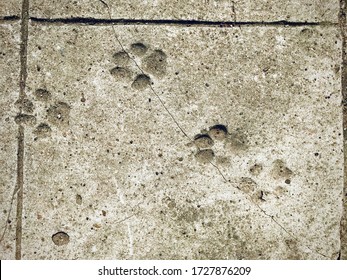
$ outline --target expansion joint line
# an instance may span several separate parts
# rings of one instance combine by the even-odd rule
[[[289,231],[276,219],[271,215],[266,212],[261,206],[253,201],[251,196],[245,192],[237,186],[235,186],[229,179],[228,181],[226,177],[217,165],[211,161],[209,163],[215,168],[222,178],[226,184],[231,184],[233,188],[234,188],[241,192],[246,198],[249,202],[257,208],[267,217],[274,223],[283,231],[294,240],[299,241],[297,237],[296,237]],[[151,91],[157,98],[165,110],[169,115],[177,127],[178,127],[185,137],[192,141],[191,137],[187,134],[170,111],[163,101],[161,97],[157,94],[152,85],[150,85]],[[124,47],[118,36],[116,31],[114,25],[112,25],[113,32],[116,40],[119,45],[124,53],[126,53],[140,71],[145,74],[143,70],[136,61],[133,57],[131,57]],[[110,21],[112,20],[111,7],[103,0],[98,0],[106,7]],[[319,23],[290,23],[289,25],[295,26],[312,25],[319,25]],[[329,257],[315,250],[311,249],[308,245],[304,244],[307,249],[320,255],[325,258],[329,258]],[[281,24],[283,22],[277,22],[273,25]],[[287,24],[285,22],[283,24]]]
[[[24,127],[19,123],[18,134],[17,163],[17,182],[16,187],[17,191],[16,232],[16,246],[15,257],[18,261],[22,256],[22,228],[23,206],[23,201],[24,171]],[[20,83],[19,102],[23,103],[26,96],[25,90],[26,86],[27,72],[27,52],[28,34],[29,12],[29,0],[23,0],[22,3],[21,26],[20,60],[21,65],[20,74]]]

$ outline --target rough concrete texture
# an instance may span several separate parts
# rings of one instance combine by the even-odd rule
[[[1,0],[0,3],[0,19],[7,18],[5,17],[10,17],[14,16],[19,17],[21,12],[21,1],[17,0]]]
[[[347,145],[347,40],[346,42],[347,34],[347,22],[346,18],[347,10],[347,1],[341,1],[341,7],[340,20],[341,32],[343,39],[343,48],[342,57],[343,61],[342,68],[342,84],[341,82],[342,90],[342,98],[343,112],[344,120],[343,118],[344,140],[344,162],[347,163],[347,151],[346,153]],[[346,261],[347,257],[347,166],[345,163],[344,172],[344,186],[345,184],[343,195],[343,206],[344,210],[343,215],[341,222],[341,229],[340,233],[341,237],[341,253],[340,258]]]
[[[339,224],[341,216],[341,193],[343,184],[342,123],[340,88],[340,64],[341,38],[335,27],[295,28],[266,27],[229,29],[211,28],[153,27],[118,27],[114,30],[131,58],[124,56],[111,27],[44,26],[35,25],[30,28],[27,93],[35,108],[35,120],[26,131],[26,202],[22,250],[24,258],[73,259],[77,258],[194,259],[305,259],[336,258],[339,250]],[[67,233],[68,244],[57,246],[51,239],[58,232]],[[149,76],[150,83],[134,88],[133,83],[140,74]],[[147,48],[142,57],[131,53],[134,43]],[[158,96],[175,120],[166,111]],[[209,140],[203,143],[202,136]]]
[[[13,194],[16,184],[16,166],[17,136],[18,128],[14,121],[18,109],[15,104],[18,97],[19,87],[18,87],[20,63],[19,62],[19,24],[0,24],[0,67],[1,71],[0,80],[1,95],[0,102],[0,136],[1,140],[0,155],[0,223],[0,259],[14,259],[15,241],[16,237],[15,233],[16,215],[16,200],[12,201]],[[12,212],[9,211],[12,203]]]
[[[342,90],[344,75],[342,50],[346,45],[337,21],[338,1],[292,1],[288,6],[271,1],[259,1],[259,5],[252,6],[247,1],[233,1],[237,17],[218,6],[229,1],[208,1],[191,9],[190,1],[166,1],[167,11],[162,10],[164,1],[146,2],[147,10],[135,0],[132,7],[121,1],[111,3],[108,8],[100,1],[72,1],[30,2],[30,17],[87,17],[107,19],[109,10],[112,18],[141,18],[135,12],[146,11],[145,19],[167,18],[172,19],[251,20],[252,24],[234,26],[202,22],[192,27],[181,21],[170,25],[141,24],[121,25],[83,25],[73,20],[69,22],[29,21],[24,10],[21,33],[18,23],[0,25],[1,37],[6,38],[0,42],[0,84],[3,89],[1,103],[1,134],[4,144],[1,153],[1,227],[9,225],[0,243],[0,259],[16,258],[31,259],[337,259],[345,250],[341,245],[341,224],[344,177]],[[24,165],[23,189],[23,199],[14,200],[11,211],[10,206],[17,179],[17,152],[19,165]],[[255,22],[281,20],[310,21],[320,24],[259,24]],[[237,4],[244,7],[243,17],[239,18]],[[23,205],[22,215],[15,212],[16,205]],[[17,138],[24,141],[24,147],[19,149]],[[12,225],[17,214],[17,230]],[[24,135],[18,132],[24,126]],[[22,43],[19,51],[20,33]]]
[[[55,18],[78,17],[107,18],[109,13],[105,8],[104,2],[111,8],[111,18],[150,19],[202,20],[225,21],[278,21],[285,20],[289,21],[312,22],[338,22],[339,0],[305,0],[281,1],[271,0],[267,1],[261,0],[204,0],[200,1],[192,0],[154,0],[150,1],[136,0],[108,0],[103,1],[97,0],[70,1],[66,0],[52,0],[48,1],[40,0],[33,0],[31,6],[31,13],[34,17]]]

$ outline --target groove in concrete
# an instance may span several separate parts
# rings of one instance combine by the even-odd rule
[[[4,23],[9,22],[16,21],[20,20],[20,17],[16,16],[3,16],[5,17],[0,17],[0,23]]]
[[[17,183],[16,188],[18,189],[17,198],[17,206],[16,229],[16,245],[15,256],[16,260],[21,259],[22,227],[23,205],[23,197],[24,175],[24,127],[21,125],[19,125],[18,132],[18,139],[17,162]],[[27,75],[27,48],[28,34],[29,12],[29,0],[23,0],[22,4],[21,25],[21,32],[20,55],[20,64],[21,62],[20,76],[19,101],[23,102],[26,95],[25,91]]]
[[[16,186],[17,190],[17,209],[16,214],[17,212],[16,223],[16,243],[15,258],[19,260],[21,259],[22,227],[23,205],[23,196],[24,174],[24,127],[21,125],[19,125],[18,132],[18,140],[17,163],[17,182]]]
[[[297,22],[285,21],[263,22],[247,22],[225,21],[212,21],[190,20],[181,20],[159,19],[155,20],[143,19],[106,19],[84,18],[80,17],[66,18],[45,18],[29,17],[32,22],[43,24],[71,24],[94,25],[169,25],[190,27],[203,26],[219,27],[248,26],[300,26],[337,25],[336,23],[328,22]]]

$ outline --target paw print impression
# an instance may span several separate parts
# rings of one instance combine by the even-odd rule
[[[215,154],[214,150],[212,149],[213,145],[214,147],[215,141],[224,141],[228,134],[228,132],[226,126],[220,124],[212,126],[208,131],[204,130],[202,134],[196,134],[192,143],[189,143],[189,146],[194,146],[198,149],[197,150],[195,154],[195,157],[198,162],[204,164],[208,163],[214,160]]]
[[[49,122],[56,126],[61,128],[66,127],[68,126],[69,122],[70,107],[67,103],[63,102],[57,102],[52,105],[51,105],[47,111],[47,118]]]
[[[119,51],[113,54],[112,60],[115,65],[110,71],[110,74],[114,77],[117,82],[122,82],[126,84],[130,84],[133,89],[139,91],[144,90],[152,85],[152,76],[159,80],[165,76],[167,68],[167,56],[162,50],[158,49],[153,50],[148,46],[140,42],[136,42],[129,46],[128,50]]]
[[[144,71],[155,76],[160,78],[164,76],[166,74],[167,62],[167,57],[165,53],[160,50],[156,50],[148,56],[146,57],[142,60],[142,67]]]
[[[247,149],[246,139],[245,135],[238,130],[233,131],[229,132],[226,125],[221,124],[217,124],[212,126],[207,130],[202,130],[203,133],[195,135],[194,140],[187,146],[194,146],[198,149],[195,155],[196,160],[201,163],[206,163],[210,162],[215,159],[216,150],[223,149],[225,150],[218,153],[225,155],[228,150],[234,154]],[[228,163],[228,158],[224,156],[217,157],[217,162],[224,163]],[[218,141],[220,144],[216,145]]]
[[[50,91],[44,88],[37,88],[32,94],[33,100],[26,98],[16,101],[15,105],[17,106],[20,112],[14,119],[17,124],[29,127],[32,127],[32,131],[35,137],[34,140],[36,140],[50,137],[52,133],[51,125],[60,130],[65,130],[69,125],[69,119],[71,107],[67,103],[54,99]]]

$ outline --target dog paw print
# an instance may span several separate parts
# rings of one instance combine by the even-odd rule
[[[251,199],[254,203],[262,202],[266,201],[266,199],[269,194],[268,192],[261,190],[257,183],[251,178],[247,177],[241,177],[238,186],[239,189]]]
[[[194,140],[190,143],[188,143],[188,146],[195,146],[197,149],[195,156],[196,160],[201,163],[204,164],[211,162],[215,158],[215,153],[213,147],[216,141],[223,141],[227,138],[228,132],[227,127],[223,125],[219,124],[220,125],[215,125],[209,128],[209,130],[203,130],[201,134],[195,135]]]
[[[283,160],[278,159],[274,161],[272,165],[271,175],[273,179],[278,180],[283,180],[286,184],[290,184],[291,182],[291,178],[293,174],[293,171],[287,167]]]
[[[33,127],[33,133],[35,136],[35,140],[50,137],[52,130],[51,125],[63,130],[67,128],[69,124],[69,117],[71,108],[67,103],[60,101],[53,100],[52,95],[48,90],[42,88],[38,88],[33,94],[34,103],[28,98],[16,101],[15,105],[17,106],[21,113],[18,114],[15,118],[15,122],[20,125],[31,127]],[[35,102],[37,108],[33,107]]]
[[[270,191],[259,190],[255,193],[253,193],[254,197],[258,197],[261,201],[265,201],[268,199],[275,198],[280,199],[287,191],[287,190],[284,184],[288,185],[291,184],[291,180],[294,175],[294,173],[291,169],[287,167],[284,161],[279,159],[275,159],[269,167],[270,168],[268,174],[271,179],[273,179],[276,184],[280,182],[283,183],[275,188]],[[259,163],[253,163],[249,169],[249,172],[252,176],[254,178],[258,177],[263,171],[264,173],[264,168],[263,164]]]
[[[131,85],[132,88],[136,90],[143,90],[149,87],[152,83],[151,77],[162,78],[166,74],[167,62],[167,55],[163,51],[158,49],[152,50],[141,42],[131,44],[128,50],[124,50],[114,53],[112,59],[115,67],[110,70],[110,74],[117,80]]]

